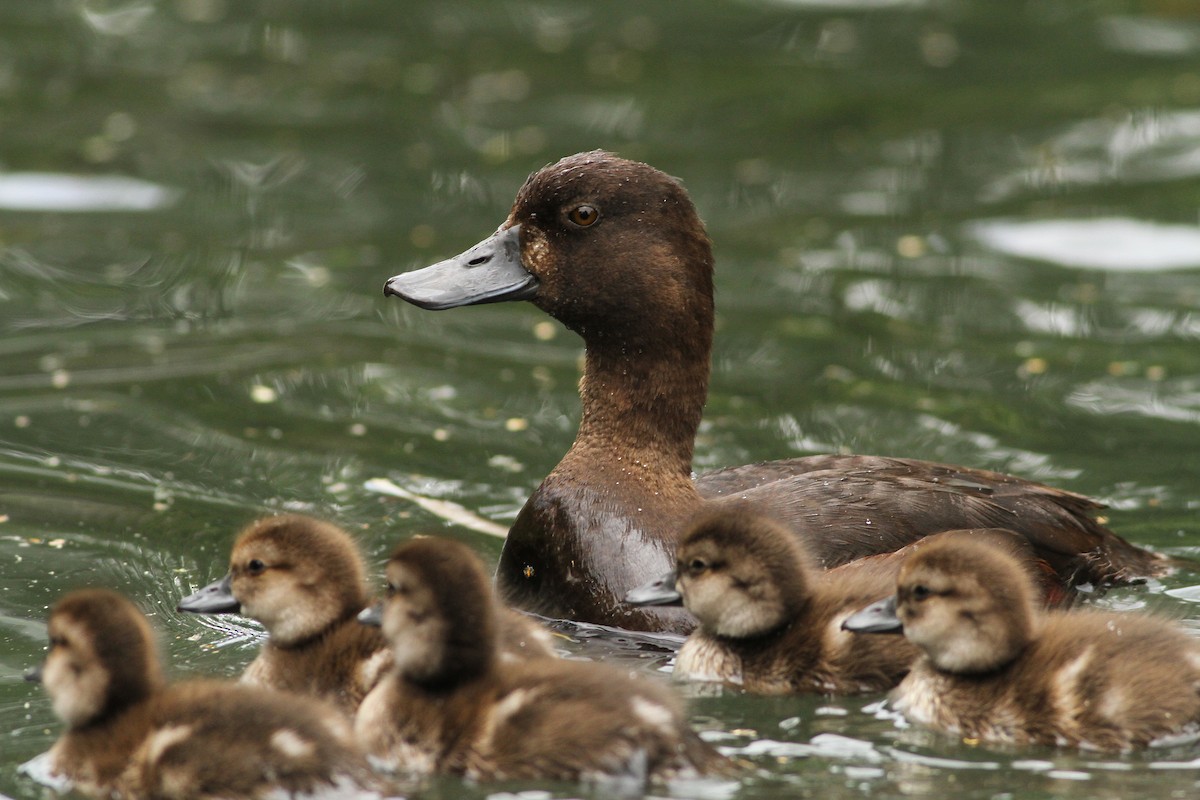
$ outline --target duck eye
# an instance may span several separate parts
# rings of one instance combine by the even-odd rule
[[[568,219],[573,223],[581,227],[588,227],[594,224],[598,220],[599,212],[595,207],[585,204],[574,208],[568,214]]]
[[[709,568],[709,564],[705,559],[697,557],[692,559],[689,563],[689,570],[693,573],[703,572]]]
[[[911,596],[918,601],[924,600],[932,595],[932,591],[926,586],[922,584],[918,584],[911,589]]]
[[[251,559],[247,565],[247,570],[248,574],[255,576],[260,574],[265,571],[266,565],[260,559]]]

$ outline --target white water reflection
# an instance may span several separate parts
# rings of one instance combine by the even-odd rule
[[[1135,414],[1140,416],[1179,423],[1200,423],[1200,390],[1187,383],[1172,385],[1153,382],[1144,382],[1132,385],[1110,381],[1095,381],[1079,386],[1066,397],[1065,402],[1069,405],[1099,415]]]
[[[1114,271],[1157,271],[1200,267],[1200,227],[1188,225],[1171,225],[1119,217],[1072,220],[1016,220],[1000,219],[977,222],[968,226],[968,233],[984,245],[1006,255],[1048,262],[1068,267]]]
[[[32,172],[14,172],[0,175],[0,209],[19,211],[96,212],[152,211],[173,206],[181,194],[178,190],[134,178],[112,175],[95,176]]]
[[[1111,49],[1140,55],[1166,57],[1190,54],[1200,49],[1200,26],[1180,18],[1161,18],[1114,15],[1097,20],[1102,42]]]
[[[1181,180],[1200,174],[1200,111],[1139,110],[1116,119],[1104,117],[1082,120],[1066,128],[1064,132],[1049,139],[1028,142],[1021,153],[1022,167],[988,183],[980,192],[982,202],[999,202],[1052,189]]]

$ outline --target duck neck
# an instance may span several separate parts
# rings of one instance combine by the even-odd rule
[[[572,453],[593,458],[598,454],[631,462],[629,468],[641,467],[655,474],[680,476],[690,481],[694,444],[707,394],[710,371],[711,337],[711,312],[706,324],[679,325],[672,329],[623,337],[611,331],[583,331],[586,346],[585,365],[580,387],[582,417]]]

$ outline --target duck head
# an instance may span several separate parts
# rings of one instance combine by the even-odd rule
[[[468,547],[454,541],[431,538],[418,538],[396,547],[385,567],[386,584],[384,598],[358,615],[360,623],[379,626],[392,649],[395,668],[405,679],[421,685],[454,685],[487,672],[493,664],[496,633],[495,610],[489,581],[479,560]]]
[[[844,629],[865,633],[899,630],[925,653],[930,662],[941,671],[962,674],[982,673],[998,669],[1012,661],[1033,640],[1036,615],[1035,602],[1037,594],[1027,571],[1008,551],[986,541],[958,537],[930,543],[916,549],[905,561],[898,576],[896,595],[874,604],[844,620]]]
[[[241,613],[264,624],[274,645],[287,646],[314,636],[336,622],[355,615],[366,605],[365,570],[357,547],[350,536],[335,525],[301,515],[280,515],[257,520],[240,533],[231,551],[229,574],[180,601],[178,610],[199,613]]]
[[[520,189],[509,215],[496,233],[452,259],[388,279],[384,292],[425,308],[437,309],[510,300],[529,300],[589,340],[625,336],[635,330],[667,340],[699,336],[695,343],[711,342],[713,262],[710,243],[694,207],[680,183],[648,165],[623,159],[601,150],[569,156],[532,174]],[[692,329],[678,333],[681,323]]]
[[[701,629],[712,635],[731,638],[750,638],[772,632],[800,613],[809,600],[813,569],[804,551],[787,529],[746,507],[735,504],[704,513],[694,520],[680,537],[676,552],[676,569],[668,575],[627,593],[626,602],[637,605],[682,603],[695,616]]]
[[[78,728],[117,712],[148,696],[163,683],[153,635],[143,615],[125,597],[107,590],[83,590],[69,593],[52,608],[48,624],[49,650],[44,663],[25,677],[44,685],[56,714],[71,728]]]

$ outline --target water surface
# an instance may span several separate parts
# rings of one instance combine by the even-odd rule
[[[260,513],[288,509],[336,518],[356,533],[376,566],[396,542],[422,532],[457,537],[494,562],[499,540],[367,487],[377,477],[505,525],[571,442],[577,420],[578,340],[525,304],[427,313],[380,295],[386,277],[460,251],[497,227],[525,174],[568,153],[602,146],[683,177],[716,243],[718,327],[711,395],[697,450],[697,469],[833,450],[915,456],[1019,473],[1106,500],[1110,525],[1133,541],[1178,555],[1196,555],[1200,473],[1200,19],[1180,3],[837,2],[557,3],[210,0],[0,0],[0,653],[0,792],[23,799],[42,796],[15,766],[47,748],[59,730],[43,694],[20,677],[43,656],[45,608],[70,587],[107,584],[130,594],[157,622],[173,674],[236,674],[255,651],[252,630],[174,613],[177,598],[221,574],[233,532]],[[1192,796],[1200,777],[1194,745],[1114,758],[1043,749],[987,747],[904,727],[877,711],[878,698],[757,698],[695,690],[695,724],[754,766],[740,784],[672,787],[675,796],[1069,797]],[[1185,571],[1160,583],[1115,591],[1099,602],[1160,609],[1196,628],[1199,574]],[[670,666],[667,648],[571,626],[563,646],[581,657],[626,661],[652,673]],[[542,788],[569,796],[575,787],[465,787],[437,782],[426,793],[453,796]]]

